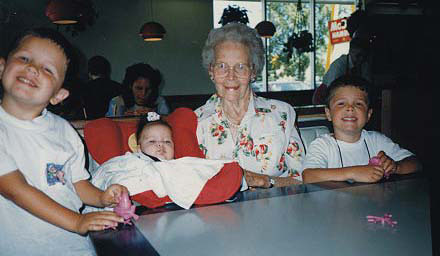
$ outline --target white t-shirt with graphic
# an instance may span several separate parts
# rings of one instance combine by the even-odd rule
[[[88,179],[89,175],[85,168],[84,146],[77,133],[66,120],[46,110],[42,111],[42,115],[32,120],[20,120],[10,115],[0,105],[0,176],[19,169],[29,184],[40,190],[58,203],[71,210],[77,212],[82,205],[73,185],[77,181]],[[53,225],[36,217],[0,195],[0,255],[94,255],[90,241],[86,238]]]

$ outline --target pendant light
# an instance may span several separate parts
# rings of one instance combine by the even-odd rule
[[[275,34],[276,30],[276,29],[273,23],[269,21],[263,21],[259,23],[258,23],[255,28],[260,36],[266,38],[270,38]]]
[[[275,33],[276,32],[276,28],[274,24],[272,22],[268,21],[267,20],[267,0],[263,0],[262,2],[262,6],[263,12],[264,13],[263,18],[264,20],[257,24],[255,28],[260,36],[267,39],[267,38],[271,38]]]
[[[145,23],[141,28],[139,34],[144,40],[145,41],[158,41],[162,40],[166,32],[165,28],[159,23],[153,21],[153,14],[152,1],[154,0],[150,0],[150,5],[152,21]]]
[[[47,5],[45,11],[45,15],[55,24],[65,25],[77,23],[81,14],[78,12],[78,8],[72,0],[50,0]]]

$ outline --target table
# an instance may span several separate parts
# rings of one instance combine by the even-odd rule
[[[337,182],[327,182],[294,186],[285,188],[276,188],[238,193],[236,202],[194,208],[183,210],[174,205],[159,209],[145,210],[134,226],[124,226],[116,230],[108,230],[92,233],[91,237],[98,255],[280,255],[394,255],[432,255],[429,187],[426,179],[421,176],[410,176],[376,184],[368,184]],[[366,215],[382,216],[386,213],[391,213],[398,224],[394,227],[377,223],[368,223]]]

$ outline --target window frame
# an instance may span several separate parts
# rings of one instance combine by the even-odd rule
[[[312,35],[315,40],[316,37],[316,4],[332,4],[349,5],[353,5],[358,6],[360,0],[301,0],[301,3],[310,4],[311,9],[308,21],[308,30]],[[310,89],[290,90],[279,90],[282,91],[313,91],[320,85],[316,83],[316,51],[311,51],[309,55],[310,67],[310,83],[306,83],[310,86]],[[265,88],[265,92],[276,92],[270,89],[268,76],[269,76],[268,66],[269,50],[268,43],[270,39],[262,38],[265,49],[265,64],[261,74],[262,77],[261,82],[263,84],[263,88]],[[298,0],[230,0],[236,2],[260,2],[262,6],[262,20],[267,20],[267,14],[268,16],[267,8],[268,2],[277,2],[294,3],[298,3]],[[218,1],[222,1],[226,2],[229,0],[213,0],[213,2]],[[219,21],[214,21],[214,26]],[[314,39],[314,45],[316,48],[316,43]],[[215,12],[213,4],[213,13]]]

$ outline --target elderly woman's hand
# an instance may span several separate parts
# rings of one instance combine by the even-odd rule
[[[272,178],[275,182],[274,187],[283,187],[293,185],[302,184],[302,181],[296,179],[292,177],[272,177]]]
[[[247,170],[243,170],[243,172],[247,185],[250,187],[269,188],[273,186],[276,187],[282,187],[299,184],[302,184],[302,182],[293,178],[294,177],[274,177],[262,174],[255,173]],[[272,184],[271,184],[270,180],[272,179],[274,183]]]
[[[255,173],[247,170],[243,170],[243,174],[245,178],[246,182],[249,187],[256,187],[265,188],[269,188],[270,186],[269,176],[262,174]]]

